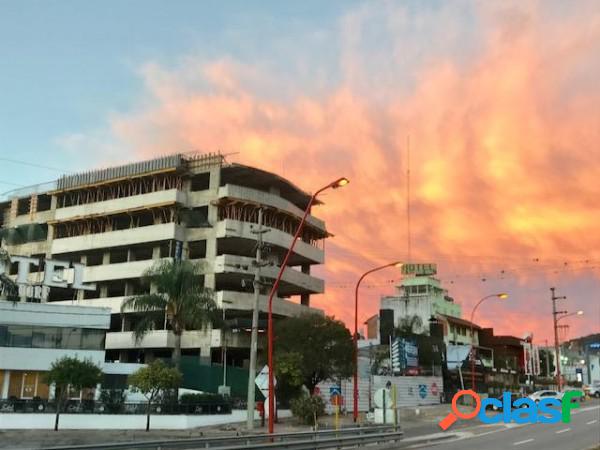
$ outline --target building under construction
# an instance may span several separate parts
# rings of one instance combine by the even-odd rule
[[[268,232],[262,234],[264,259],[270,263],[260,269],[266,285],[274,279],[311,196],[276,174],[243,165],[227,163],[221,154],[183,155],[179,154],[111,168],[64,176],[52,183],[11,191],[0,202],[0,219],[2,246],[11,255],[49,258],[85,264],[84,282],[96,284],[96,290],[75,290],[71,288],[52,288],[42,301],[79,305],[109,307],[112,312],[110,329],[105,340],[107,361],[141,362],[170,357],[175,338],[164,321],[158,318],[154,330],[137,343],[132,331],[140,316],[133,312],[121,314],[121,305],[127,297],[147,292],[151,289],[140,281],[142,274],[158,260],[172,258],[202,262],[204,285],[214,291],[216,304],[225,310],[227,332],[217,329],[186,331],[182,338],[182,355],[197,355],[206,362],[221,362],[224,339],[228,348],[228,363],[242,367],[248,358],[250,318],[253,301],[253,263],[257,242],[258,210],[262,208],[263,226]],[[309,311],[321,312],[310,307],[310,295],[324,292],[324,281],[311,275],[311,266],[324,263],[323,241],[328,235],[323,221],[310,215],[284,274],[274,304],[274,314],[278,317],[298,315]],[[40,268],[32,267],[31,282],[43,279],[43,263]],[[266,291],[260,298],[260,318],[266,319]],[[14,266],[9,275],[17,275]]]

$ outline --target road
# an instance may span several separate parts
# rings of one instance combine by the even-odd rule
[[[451,431],[459,436],[453,440],[447,440],[422,444],[417,436],[410,436],[397,447],[387,447],[402,449],[410,448],[454,450],[508,450],[586,450],[600,445],[600,406],[596,400],[583,405],[581,409],[572,411],[572,421],[567,424],[560,422],[556,424],[529,424],[525,425],[509,424],[486,425],[480,424],[476,426],[457,427],[454,431],[451,427],[446,433]],[[433,439],[443,436],[443,432],[432,436]]]

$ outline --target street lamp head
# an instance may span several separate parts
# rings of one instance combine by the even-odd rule
[[[576,315],[583,315],[584,313],[584,311],[580,310],[578,311],[577,311]]]
[[[349,181],[347,178],[343,177],[331,183],[330,187],[334,189],[345,186],[346,185],[350,182]]]
[[[403,262],[396,262],[392,264],[394,265],[392,266],[398,267],[396,268],[401,268],[404,264]]]
[[[497,297],[501,299],[505,299],[508,298],[508,294],[506,293],[501,293],[497,294]]]

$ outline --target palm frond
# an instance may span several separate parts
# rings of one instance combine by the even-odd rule
[[[121,307],[121,312],[126,312],[127,309],[137,312],[148,312],[160,310],[165,310],[168,302],[168,300],[163,294],[141,294],[143,295],[133,296],[125,299]]]
[[[148,314],[141,317],[139,321],[135,325],[133,331],[134,336],[136,344],[139,344],[147,333],[155,329],[155,322],[156,316],[152,314]]]

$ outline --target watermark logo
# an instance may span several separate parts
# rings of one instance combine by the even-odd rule
[[[439,426],[445,431],[458,419],[471,420],[477,417],[482,423],[491,424],[502,422],[507,423],[513,422],[518,424],[533,423],[557,423],[561,421],[568,424],[571,420],[571,410],[580,407],[579,403],[571,402],[572,399],[583,396],[582,391],[568,391],[563,394],[562,399],[552,398],[542,398],[537,402],[529,398],[521,398],[511,403],[511,393],[504,392],[501,400],[497,398],[491,398],[481,399],[479,395],[472,390],[461,390],[454,395],[451,408],[452,412],[439,422]],[[470,412],[461,412],[457,406],[458,400],[464,396],[471,396],[475,404],[475,408]],[[491,415],[486,414],[488,406],[502,409],[502,413]]]

